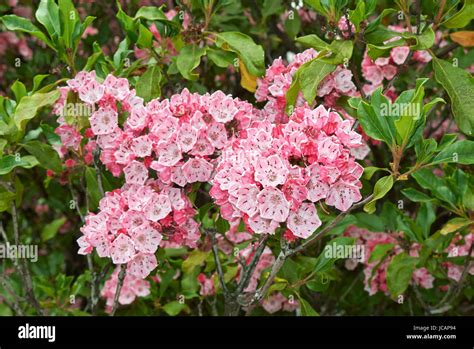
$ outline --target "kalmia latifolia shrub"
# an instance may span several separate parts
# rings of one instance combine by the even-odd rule
[[[0,315],[297,315],[472,315],[474,269],[473,84],[473,41],[471,1],[241,1],[161,1],[159,8],[151,1],[8,1],[0,6],[0,237],[4,245],[38,246],[37,258],[3,258],[0,279]]]

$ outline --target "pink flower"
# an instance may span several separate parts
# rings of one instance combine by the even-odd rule
[[[275,187],[280,184],[284,184],[286,180],[289,171],[285,165],[282,160],[278,155],[274,154],[266,158],[261,158],[257,160],[255,168],[255,180],[260,182],[263,186],[271,186]]]
[[[83,86],[82,86],[78,89],[79,97],[81,100],[89,104],[93,104],[97,102],[103,97],[104,91],[104,86],[100,84],[96,81],[95,80],[92,80],[85,82]]]
[[[260,215],[262,218],[269,219],[279,222],[283,222],[287,219],[289,212],[289,203],[283,194],[279,189],[269,187],[264,189],[258,194],[257,199],[259,207]]]
[[[410,50],[411,49],[407,46],[399,46],[401,47],[396,47],[391,50],[390,55],[390,56],[397,65],[400,65],[404,63],[409,54]]]
[[[116,129],[118,120],[118,115],[116,111],[109,107],[101,108],[92,114],[89,120],[91,125],[91,128],[95,135],[104,135],[112,133]]]
[[[133,258],[135,249],[132,239],[124,234],[121,234],[112,242],[110,250],[113,264],[122,264],[127,263]]]
[[[183,165],[182,170],[184,175],[188,183],[201,182],[206,182],[210,180],[213,169],[213,165],[204,159],[202,158],[194,158],[189,160]]]
[[[148,177],[148,171],[143,163],[142,163],[135,160],[128,165],[124,168],[125,178],[127,183],[136,184],[144,184]]]
[[[305,239],[312,235],[315,230],[322,224],[317,214],[314,204],[310,203],[303,203],[300,207],[296,212],[293,211],[289,214],[287,226],[292,231],[295,236]]]

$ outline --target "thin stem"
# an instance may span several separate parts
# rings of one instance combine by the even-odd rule
[[[38,315],[44,315],[43,311],[40,306],[38,302],[34,293],[33,287],[32,280],[26,260],[22,260],[20,263],[20,268],[22,271],[20,274],[23,283],[26,289],[26,293],[30,304],[34,307]],[[19,246],[20,244],[19,232],[18,219],[18,214],[16,206],[16,201],[14,201],[12,205],[12,216],[13,224],[14,240],[16,245]]]
[[[15,292],[7,280],[3,275],[0,275],[0,282],[5,290],[10,294],[13,300],[12,306],[14,310],[17,315],[23,316],[25,315],[23,311],[20,306],[21,301],[22,301],[18,295]]]
[[[242,277],[236,292],[237,296],[244,290],[248,283],[262,254],[266,246],[266,242],[268,238],[268,235],[265,235],[261,240],[255,252],[253,257],[248,266],[244,270]]]
[[[218,251],[217,243],[214,230],[206,232],[210,235],[211,239],[212,249],[216,266],[219,280],[222,289],[224,294],[224,296],[226,299],[229,295],[229,291],[225,283],[223,269],[219,258]]]
[[[311,245],[320,240],[325,234],[331,230],[348,214],[353,210],[358,208],[364,205],[372,199],[373,195],[369,195],[367,198],[356,204],[346,211],[341,213],[328,225],[310,239],[305,241],[304,243],[294,249],[290,249],[288,246],[284,245],[271,269],[270,273],[263,286],[256,291],[250,299],[241,299],[240,304],[244,306],[248,306],[259,301],[264,297],[287,258],[297,253],[301,252]]]
[[[122,264],[120,268],[120,272],[119,272],[116,290],[114,297],[113,307],[110,316],[114,316],[116,311],[118,307],[118,305],[120,294],[123,284],[126,274],[127,265],[126,264]]]

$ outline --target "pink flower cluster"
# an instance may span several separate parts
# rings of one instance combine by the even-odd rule
[[[354,270],[359,262],[364,265],[364,276],[365,289],[371,296],[380,291],[388,295],[387,280],[387,269],[393,257],[404,251],[399,245],[398,241],[393,235],[386,233],[374,233],[354,226],[350,226],[343,235],[356,238],[356,244],[364,246],[365,255],[361,261],[350,259],[346,261],[346,268],[350,270]],[[426,268],[417,268],[412,276],[412,282],[426,289],[433,288],[434,277],[430,274]],[[393,248],[389,251],[389,257],[385,259],[380,263],[380,261],[369,262],[369,259],[376,246],[385,244],[394,244]],[[413,244],[410,250],[410,255],[414,257],[418,256],[419,245]]]
[[[267,121],[256,121],[247,129],[241,132],[239,138],[229,143],[224,149],[213,180],[213,186],[210,193],[220,207],[222,217],[234,224],[243,219],[249,229],[255,233],[273,234],[283,223],[296,237],[307,238],[321,225],[314,203],[324,199],[327,204],[345,212],[353,203],[362,199],[359,190],[361,186],[359,179],[364,169],[355,162],[349,149],[361,146],[361,136],[352,130],[350,121],[341,119],[339,114],[326,110],[322,105],[314,110],[306,108],[297,108],[287,124],[274,125]]]
[[[303,52],[295,55],[291,63],[286,66],[281,58],[275,59],[272,64],[266,71],[265,77],[257,80],[256,100],[260,102],[267,101],[264,110],[271,122],[285,122],[289,119],[285,113],[286,101],[285,96],[292,82],[293,76],[300,67],[300,66],[316,57],[318,53],[313,49],[308,49]],[[318,88],[317,93],[318,97],[324,97],[324,105],[334,107],[336,101],[341,95],[352,96],[356,96],[356,87],[352,81],[352,72],[342,66],[338,66],[335,71],[327,76],[321,83]],[[300,93],[297,99],[296,106],[308,106]]]
[[[364,246],[365,255],[362,261],[352,259],[346,260],[346,269],[353,270],[357,267],[358,263],[362,263],[364,267],[365,282],[365,290],[371,295],[381,292],[388,294],[387,281],[387,269],[393,257],[403,251],[397,239],[393,234],[385,233],[374,233],[354,226],[350,226],[343,235],[356,238],[356,244]],[[459,233],[455,236],[445,251],[448,257],[459,257],[467,255],[470,247],[474,240],[474,234],[470,233],[463,238]],[[425,267],[416,268],[412,276],[412,282],[422,288],[427,289],[433,288],[434,277]],[[389,257],[379,264],[380,261],[369,262],[369,259],[376,246],[384,244],[393,244],[392,248],[389,252]],[[447,273],[448,277],[456,281],[460,279],[463,267],[448,261],[443,263],[443,266],[447,268]],[[409,251],[409,255],[413,257],[419,257],[419,253],[421,246],[414,242],[410,247]],[[469,269],[469,274],[474,275],[474,262]]]
[[[96,214],[90,213],[86,218],[86,223],[81,229],[83,235],[78,240],[80,254],[90,254],[94,248],[100,257],[111,257],[113,264],[127,264],[127,273],[144,279],[157,265],[155,253],[165,235],[167,240],[194,248],[200,236],[199,225],[193,218],[195,212],[190,201],[184,194],[183,189],[171,187],[158,181],[149,180],[146,185],[126,183],[122,188],[107,193],[100,201],[99,207],[100,211]]]
[[[220,91],[210,94],[200,95],[196,93],[192,94],[186,89],[168,99],[151,101],[145,106],[142,98],[135,96],[135,90],[130,90],[127,79],[119,79],[109,75],[102,85],[97,81],[94,73],[81,72],[73,79],[68,81],[69,88],[63,88],[62,97],[55,108],[58,113],[64,109],[67,93],[71,90],[77,93],[81,101],[98,108],[90,117],[91,135],[97,136],[97,144],[101,150],[101,160],[111,173],[117,176],[124,172],[127,183],[143,184],[149,176],[149,169],[155,170],[163,182],[183,186],[189,183],[209,181],[213,170],[213,160],[226,143],[230,135],[247,126],[255,116],[255,112],[251,104],[229,96]],[[61,137],[64,146],[77,150],[81,140],[81,136],[76,126],[67,124],[63,116],[57,120],[61,124],[56,131]],[[129,114],[122,128],[118,125],[118,111]]]
[[[376,89],[381,86],[384,79],[388,80],[392,80],[397,73],[400,66],[408,63],[406,61],[411,49],[407,46],[399,46],[391,49],[388,57],[379,57],[374,62],[365,52],[362,64],[362,76],[370,83],[364,85],[363,89],[366,95],[370,95]],[[431,61],[431,55],[426,51],[415,51],[412,56],[412,60],[417,62],[424,63]],[[390,30],[401,33],[405,31],[404,27],[398,26],[389,26]],[[401,37],[397,36],[386,41],[385,44],[401,39]]]
[[[147,297],[150,293],[150,284],[149,282],[131,274],[126,274],[123,283],[118,300],[119,304],[126,305],[130,304],[138,297]],[[101,291],[101,296],[106,298],[106,312],[111,312],[113,305],[118,281],[118,277],[120,270],[118,266],[105,283]]]

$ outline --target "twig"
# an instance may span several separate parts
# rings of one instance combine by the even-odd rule
[[[219,280],[222,289],[224,294],[225,299],[229,296],[229,291],[225,283],[223,270],[222,267],[219,257],[218,253],[218,249],[216,240],[215,233],[214,231],[208,230],[207,233],[211,238],[212,249],[216,266]]]
[[[40,306],[37,300],[33,289],[32,280],[26,260],[22,260],[20,263],[20,268],[22,271],[20,274],[25,287],[26,287],[26,292],[29,302],[35,309],[38,315],[44,315],[43,311]],[[16,245],[19,246],[20,244],[19,232],[18,219],[18,215],[16,207],[16,199],[12,205],[12,216],[13,224],[14,240]]]
[[[116,290],[114,297],[113,307],[110,316],[114,316],[116,311],[118,307],[118,305],[120,294],[123,284],[126,274],[127,265],[126,264],[122,264],[120,268],[120,272],[119,272]]]
[[[268,235],[264,235],[259,244],[255,252],[253,257],[248,266],[244,270],[241,280],[239,284],[236,292],[237,296],[244,290],[248,283],[248,282],[251,277],[260,258],[266,246],[266,242],[268,238]]]
[[[21,309],[20,305],[19,305],[22,300],[20,298],[9,284],[6,278],[2,275],[0,275],[0,282],[5,290],[11,295],[13,299],[13,303],[11,305],[17,315],[24,316],[23,310]]]
[[[256,291],[250,299],[242,297],[239,301],[242,306],[248,306],[257,302],[263,298],[273,282],[278,272],[279,272],[287,258],[302,251],[312,244],[316,242],[332,229],[351,211],[364,205],[372,199],[373,195],[369,195],[366,199],[354,205],[346,211],[341,213],[328,225],[310,239],[306,241],[298,247],[291,249],[287,246],[283,247],[271,269],[270,273],[263,286]]]
[[[80,210],[78,199],[78,197],[74,192],[74,191],[71,180],[69,180],[68,183],[69,190],[72,198],[73,201],[74,199],[74,205],[77,212],[83,224],[84,222],[85,224],[85,220],[83,215],[81,211]]]
[[[100,153],[98,150],[95,150],[93,156],[93,162],[96,174],[98,185],[99,191],[101,195],[101,197],[104,197],[105,193],[103,186],[103,184],[100,169],[98,165],[96,160],[96,156],[98,157]]]
[[[472,243],[469,250],[468,255],[466,255],[466,260],[464,264],[463,271],[459,280],[457,284],[449,288],[448,292],[446,294],[440,302],[435,306],[429,309],[431,314],[435,314],[447,311],[451,308],[451,303],[456,299],[460,292],[463,284],[468,274],[470,268],[471,256],[474,250],[474,243]]]

